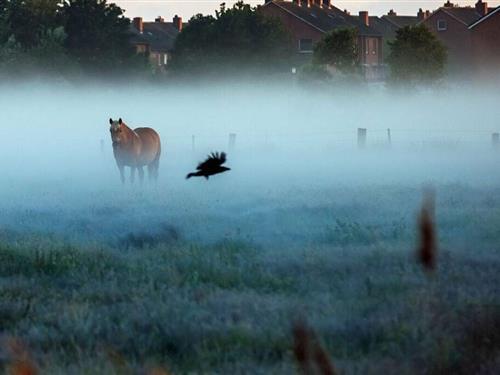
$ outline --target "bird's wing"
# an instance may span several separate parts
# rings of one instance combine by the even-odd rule
[[[208,169],[217,167],[222,165],[226,160],[226,155],[224,152],[220,153],[216,152],[212,152],[207,158],[204,162],[198,164],[197,169],[200,170]]]

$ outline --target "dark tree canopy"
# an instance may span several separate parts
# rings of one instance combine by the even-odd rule
[[[396,36],[395,40],[389,43],[391,51],[387,59],[391,72],[390,78],[393,83],[408,84],[428,83],[438,80],[444,76],[445,65],[447,60],[447,52],[445,48],[434,35],[423,25],[405,27],[398,30]]]
[[[290,55],[291,49],[291,39],[279,20],[263,16],[256,8],[238,1],[232,8],[226,8],[223,3],[215,17],[209,16],[197,15],[191,18],[188,24],[179,35],[175,45],[172,62],[172,69],[176,71],[193,72],[234,70],[239,71],[250,70],[261,71],[279,70]]]
[[[12,37],[24,48],[30,48],[37,45],[47,32],[59,26],[58,15],[59,5],[57,1],[51,0],[0,0],[0,42],[5,42],[5,39]]]
[[[123,67],[135,57],[135,51],[130,42],[129,20],[124,16],[121,8],[104,0],[64,0],[62,10],[64,21],[64,29],[67,35],[65,46],[70,56],[74,58],[85,68],[92,68],[99,71],[105,71],[115,68]]]
[[[9,74],[15,70],[20,75],[27,71],[40,72],[69,73],[84,72],[109,74],[132,68],[144,72],[146,67],[145,59],[136,55],[135,49],[130,42],[130,20],[124,17],[122,9],[106,0],[0,0],[0,70]]]
[[[332,65],[342,72],[346,73],[354,71],[358,64],[357,29],[349,28],[343,28],[341,29],[335,29],[327,34],[315,45],[313,59],[314,64]]]

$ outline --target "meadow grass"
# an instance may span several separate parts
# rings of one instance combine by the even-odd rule
[[[15,338],[41,373],[60,374],[76,373],[137,374],[162,369],[175,373],[289,373],[295,371],[293,327],[298,320],[305,320],[338,370],[347,374],[496,373],[500,368],[500,306],[499,273],[500,215],[495,191],[486,191],[482,197],[464,195],[460,188],[437,206],[439,253],[436,271],[431,276],[422,270],[415,257],[417,227],[414,220],[394,215],[394,205],[386,209],[380,202],[360,204],[360,211],[376,204],[378,214],[365,218],[355,210],[345,209],[345,214],[330,215],[324,207],[309,208],[303,222],[324,223],[305,241],[294,240],[284,244],[223,237],[217,241],[194,241],[177,234],[173,227],[157,233],[124,235],[113,241],[91,242],[70,241],[55,234],[26,233],[4,230],[0,235],[0,296],[1,364],[6,372],[16,360],[17,352],[8,345]]]

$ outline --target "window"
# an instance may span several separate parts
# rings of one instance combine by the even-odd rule
[[[447,21],[445,20],[439,19],[437,22],[437,29],[438,31],[442,31],[447,30]]]
[[[313,51],[313,43],[312,39],[300,39],[299,42],[299,52],[304,53],[312,53]]]

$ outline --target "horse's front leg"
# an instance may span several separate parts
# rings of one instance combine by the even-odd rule
[[[131,184],[133,184],[135,180],[135,173],[136,167],[132,166],[131,167],[130,178]]]
[[[119,170],[120,174],[120,176],[122,184],[125,184],[125,179],[124,166],[122,165],[118,165]]]

